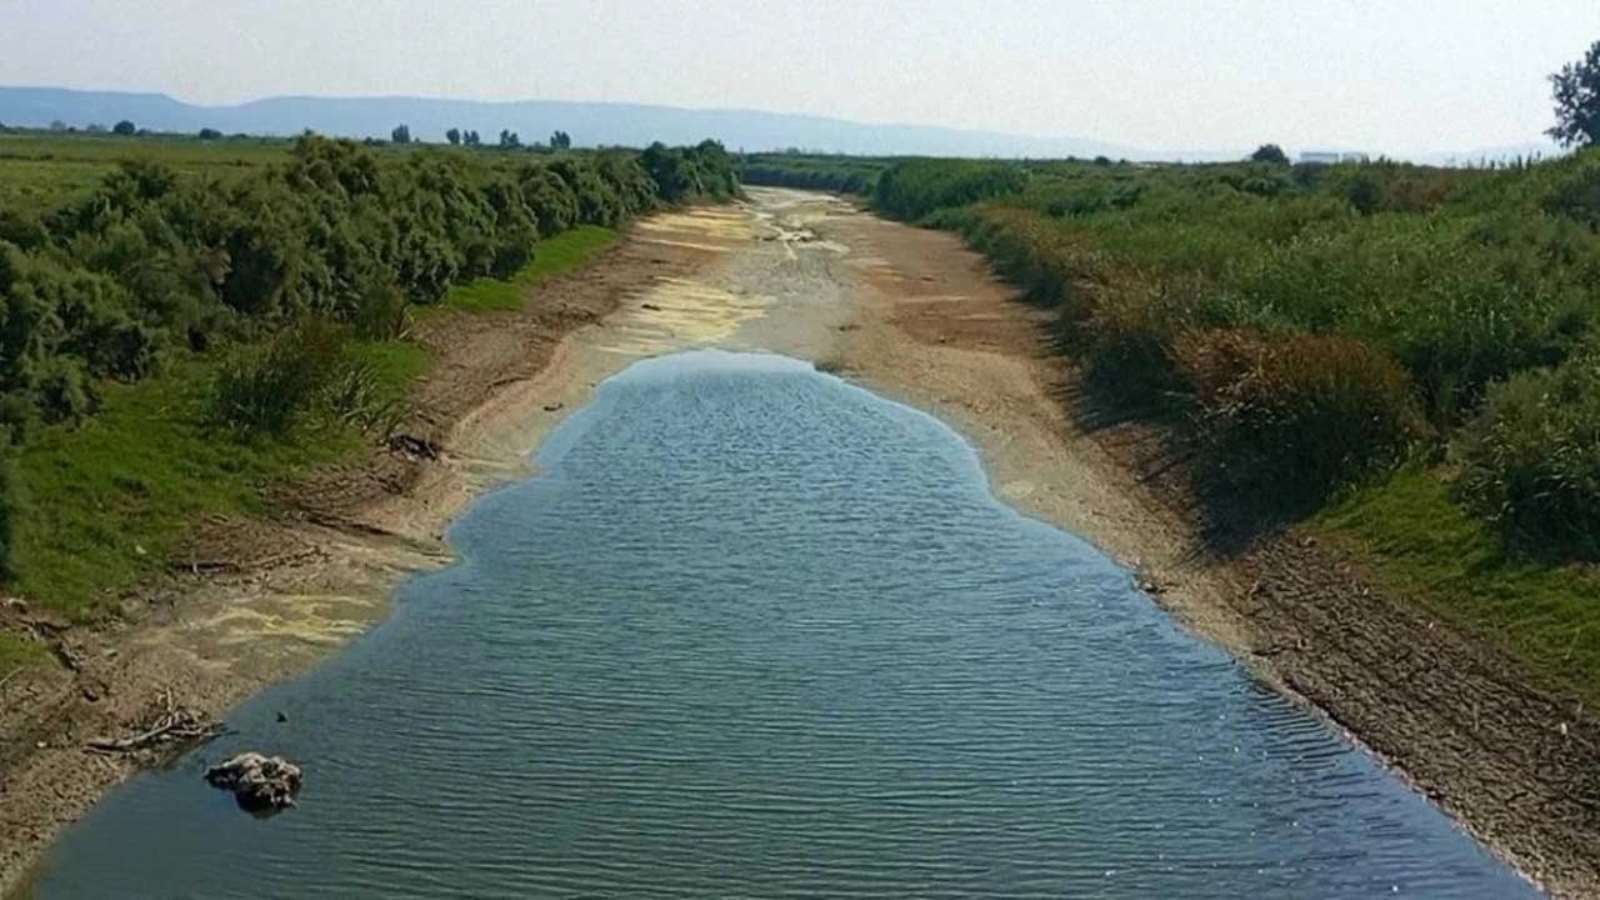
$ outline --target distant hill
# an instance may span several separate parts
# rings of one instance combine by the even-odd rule
[[[418,139],[440,142],[449,127],[477,130],[491,143],[503,128],[518,132],[524,142],[544,140],[557,128],[570,133],[577,144],[643,146],[656,139],[671,144],[694,143],[711,136],[733,150],[777,150],[790,148],[869,155],[914,154],[949,156],[991,156],[1151,158],[1153,154],[1134,148],[1080,138],[1048,138],[929,126],[871,124],[824,117],[743,110],[709,110],[633,104],[550,101],[487,102],[400,97],[276,97],[230,106],[201,106],[184,103],[165,95],[24,87],[0,87],[0,123],[43,128],[56,120],[80,128],[93,124],[109,126],[124,118],[154,131],[192,132],[207,127],[230,133],[293,135],[309,129],[328,135],[387,138],[393,126],[404,122]]]

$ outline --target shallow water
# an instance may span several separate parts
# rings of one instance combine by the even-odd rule
[[[450,534],[463,562],[405,585],[391,619],[315,672],[262,694],[229,717],[239,732],[116,791],[56,846],[36,889],[41,897],[832,896],[1342,896],[1509,897],[1533,893],[1433,808],[1313,716],[1254,684],[1225,653],[1180,631],[1114,565],[1084,542],[998,504],[970,447],[936,420],[783,358],[699,352],[639,363],[610,382],[546,444],[538,477],[484,497]],[[246,747],[288,755],[308,768],[301,808],[269,820],[252,819],[198,777],[205,763]]]

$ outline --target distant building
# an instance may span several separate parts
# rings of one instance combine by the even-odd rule
[[[1370,161],[1369,155],[1362,152],[1309,151],[1300,153],[1299,162],[1303,164],[1322,165],[1331,165],[1343,163],[1366,163]]]

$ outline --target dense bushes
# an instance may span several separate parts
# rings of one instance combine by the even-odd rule
[[[1464,499],[1501,527],[1512,542],[1537,553],[1567,555],[1590,560],[1600,559],[1600,351],[1588,350],[1556,368],[1526,371],[1490,389],[1482,414],[1463,431],[1456,448],[1464,469],[1457,486]]]
[[[873,202],[889,215],[959,230],[1034,300],[1058,309],[1064,343],[1083,364],[1091,385],[1127,408],[1191,409],[1195,434],[1237,485],[1267,499],[1285,497],[1287,486],[1310,498],[1394,465],[1419,441],[1432,454],[1469,421],[1463,496],[1519,533],[1590,555],[1598,523],[1583,512],[1596,476],[1584,428],[1600,428],[1600,403],[1578,399],[1588,363],[1568,362],[1600,323],[1600,152],[1537,165],[1524,162],[1487,170],[1448,170],[1390,163],[1286,168],[1250,163],[1203,166],[1101,166],[1068,162],[900,161],[879,176]],[[1534,432],[1553,450],[1543,459]]]
[[[1022,190],[1027,180],[1027,174],[1018,164],[961,160],[919,160],[904,161],[883,172],[877,180],[872,199],[876,208],[898,218],[915,221],[938,210],[1016,194]]]
[[[718,142],[708,140],[691,148],[669,148],[658,142],[651,145],[639,156],[639,163],[657,186],[660,196],[665,202],[674,203],[697,197],[727,199],[738,193],[738,183],[732,159]]]
[[[580,224],[615,225],[659,203],[729,195],[735,188],[731,159],[712,141],[687,150],[653,147],[642,155],[614,152],[541,159],[479,157],[464,153],[424,152],[387,156],[348,142],[307,137],[297,143],[288,164],[228,182],[185,178],[157,163],[131,163],[109,176],[92,195],[32,226],[13,215],[6,231],[31,245],[0,239],[0,394],[25,399],[44,420],[69,419],[89,410],[97,378],[137,379],[148,373],[164,353],[207,346],[219,339],[247,339],[309,314],[357,324],[362,334],[387,336],[404,323],[402,298],[416,305],[436,302],[453,283],[481,276],[506,277],[526,263],[537,238]]]
[[[778,154],[761,154],[741,157],[738,169],[741,183],[753,185],[832,191],[866,196],[872,194],[880,173],[891,164],[891,160],[829,155],[808,155],[793,152]]]
[[[1230,483],[1272,493],[1278,499],[1318,499],[1355,477],[1396,464],[1423,431],[1407,375],[1391,358],[1344,336],[1273,335],[1237,330],[1189,332],[1175,341],[1176,364],[1192,387],[1199,412],[1198,429],[1212,453],[1211,462]]]
[[[35,423],[67,422],[93,412],[103,381],[143,379],[173,355],[232,345],[216,385],[215,419],[236,429],[282,434],[308,404],[343,418],[372,419],[363,373],[341,362],[339,347],[349,336],[385,339],[405,332],[411,305],[436,303],[453,284],[484,276],[507,277],[528,263],[536,241],[579,224],[614,226],[660,204],[730,196],[738,189],[732,160],[719,144],[532,157],[431,150],[391,153],[309,135],[296,142],[287,162],[225,177],[190,175],[150,161],[126,163],[81,200],[43,216],[0,210],[0,446],[26,441]]]

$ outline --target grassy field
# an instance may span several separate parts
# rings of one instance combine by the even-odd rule
[[[261,513],[260,489],[273,480],[292,477],[311,466],[359,453],[364,444],[358,432],[328,424],[309,425],[284,439],[265,437],[243,441],[206,423],[211,364],[197,359],[133,385],[110,386],[100,413],[78,427],[51,428],[29,443],[17,457],[22,513],[15,526],[15,590],[44,606],[81,619],[105,612],[117,592],[171,563],[170,551],[192,526],[208,515]]]
[[[1600,702],[1600,575],[1585,566],[1555,564],[1509,553],[1495,530],[1451,500],[1448,477],[1419,467],[1407,467],[1391,476],[1360,487],[1316,515],[1307,526],[1335,544],[1354,551],[1383,587],[1424,606],[1442,619],[1508,650],[1551,684],[1563,686],[1592,701]]]
[[[59,207],[89,194],[103,178],[126,160],[158,161],[186,174],[224,177],[287,159],[291,144],[288,140],[247,138],[202,141],[197,138],[160,138],[29,132],[25,133],[0,133],[0,207],[37,212]]]

